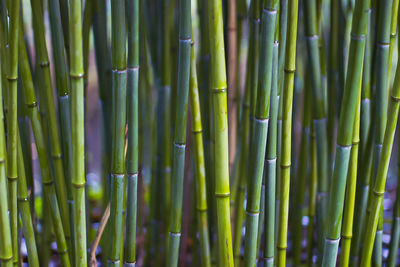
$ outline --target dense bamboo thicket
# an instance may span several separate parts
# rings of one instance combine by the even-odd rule
[[[399,0],[0,0],[0,266],[169,266],[269,266],[400,266],[400,141],[396,133],[400,106],[400,78],[398,24]]]

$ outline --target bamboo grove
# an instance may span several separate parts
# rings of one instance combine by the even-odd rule
[[[400,106],[400,67],[398,63],[400,44],[397,32],[399,0],[0,0],[0,266],[159,266],[175,267],[180,266],[398,266],[400,262],[400,140],[396,132]]]

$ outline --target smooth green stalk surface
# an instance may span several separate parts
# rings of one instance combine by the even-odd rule
[[[279,223],[277,245],[278,252],[277,259],[277,266],[280,267],[286,266],[287,233],[288,229],[289,198],[290,184],[291,150],[291,143],[292,109],[293,99],[294,77],[296,62],[297,27],[298,11],[298,0],[289,1],[288,12],[288,18],[287,41],[285,56],[285,74],[284,85],[282,93],[282,110],[283,114],[282,121],[282,132],[281,147],[280,166],[281,172],[279,218]]]

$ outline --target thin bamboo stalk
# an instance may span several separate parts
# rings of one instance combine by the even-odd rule
[[[391,234],[389,248],[389,254],[387,260],[387,265],[388,267],[392,267],[396,266],[396,262],[398,251],[399,246],[400,230],[400,187],[399,178],[399,174],[397,178],[398,182],[397,184],[398,184],[396,192],[396,198],[394,204],[393,212],[393,216],[391,230]],[[397,165],[399,169],[400,163],[400,158],[398,158],[398,163]],[[400,153],[400,150],[398,150],[398,153]]]
[[[230,205],[229,200],[230,196],[229,183],[228,128],[227,115],[226,82],[225,59],[222,17],[222,1],[210,1],[208,6],[210,47],[211,61],[211,95],[213,110],[213,128],[215,140],[214,154],[215,176],[215,190],[217,222],[217,232],[218,264],[221,266],[233,266],[233,259],[231,235],[230,212]]]
[[[349,266],[349,261],[352,238],[353,227],[354,209],[356,190],[356,186],[358,158],[359,135],[360,131],[360,113],[361,105],[360,101],[361,93],[357,102],[356,116],[354,123],[351,153],[350,158],[349,169],[347,175],[346,196],[345,201],[345,205],[343,217],[343,226],[341,235],[342,239],[340,261],[340,266],[345,267]]]
[[[357,0],[355,6],[355,12],[353,21],[349,55],[349,67],[347,75],[340,115],[335,160],[335,165],[332,178],[329,205],[323,260],[322,262],[323,266],[335,266],[340,237],[341,225],[341,220],[343,209],[345,187],[351,149],[353,126],[355,118],[357,102],[362,76],[362,69],[364,57],[366,28],[367,20],[367,13],[369,6],[369,0]]]
[[[43,189],[44,201],[49,204],[51,219],[54,229],[57,245],[57,250],[61,260],[62,266],[66,267],[70,266],[70,261],[68,252],[66,239],[64,233],[63,226],[58,201],[56,194],[54,182],[51,172],[49,155],[46,144],[44,132],[42,126],[36,98],[25,46],[24,42],[19,42],[19,62],[26,104],[28,108],[28,113],[31,123],[40,165]],[[20,27],[20,39],[23,40],[23,31]]]
[[[392,65],[393,51],[395,45],[395,41],[397,34],[398,13],[399,7],[399,0],[393,0],[391,17],[390,30],[390,38],[389,49],[388,68],[388,86],[390,89]]]
[[[64,228],[64,232],[68,243],[70,242],[70,230],[69,217],[66,192],[66,185],[64,177],[64,173],[61,148],[59,137],[58,125],[55,106],[51,81],[49,61],[46,45],[45,32],[42,8],[39,0],[31,0],[33,22],[35,38],[35,43],[37,55],[37,59],[40,67],[41,82],[39,83],[43,88],[43,97],[42,102],[45,102],[47,110],[47,122],[49,131],[49,140],[51,156],[55,174],[57,198],[60,204],[59,206],[62,218]]]
[[[74,232],[75,236],[74,241],[75,266],[86,266],[87,262],[86,226],[85,195],[85,188],[86,182],[85,173],[84,116],[84,81],[82,37],[82,24],[81,11],[82,5],[80,0],[75,0],[70,2],[69,30],[70,44],[70,69],[71,91],[71,105],[72,141],[72,176],[71,180],[72,186],[72,194],[74,202],[73,208],[74,212],[73,216],[74,222]]]
[[[265,154],[267,138],[269,115],[269,109],[272,80],[272,59],[276,20],[279,1],[271,1],[265,0],[263,4],[261,27],[259,69],[258,81],[257,100],[255,113],[254,128],[250,150],[252,158],[250,161],[250,179],[248,185],[248,196],[246,208],[246,226],[245,249],[245,266],[255,266],[256,264],[258,243],[257,240],[258,226],[260,213],[260,203],[261,187],[264,165]]]
[[[18,138],[17,142],[18,150],[17,152],[18,156],[18,177],[19,175],[18,184],[18,207],[22,222],[22,226],[23,234],[26,244],[27,248],[27,253],[29,266],[35,267],[39,267],[39,261],[36,243],[31,211],[29,194],[28,194],[24,163],[21,142],[22,141],[18,130]]]
[[[300,150],[300,158],[297,169],[297,182],[295,194],[295,206],[293,218],[294,222],[293,235],[293,242],[294,264],[296,266],[301,266],[301,257],[302,247],[301,243],[303,238],[303,226],[302,224],[303,208],[305,205],[305,194],[307,179],[307,174],[308,160],[310,152],[310,142],[311,100],[311,93],[310,74],[306,74],[306,79],[309,81],[306,81],[304,97],[302,128]]]
[[[107,266],[119,266],[120,260],[122,238],[123,204],[125,169],[125,161],[124,157],[125,139],[126,111],[126,37],[125,0],[115,0],[111,2],[112,20],[112,91],[112,126],[112,154],[111,173],[110,220],[109,239],[110,249],[108,256]]]
[[[128,96],[128,144],[126,168],[127,168],[127,202],[126,225],[126,236],[124,258],[124,266],[136,266],[136,237],[137,203],[137,191],[138,169],[138,110],[138,102],[139,68],[139,0],[131,0],[127,2],[127,18],[128,24],[127,28],[128,34],[128,60],[127,64],[128,70],[127,84]]]
[[[0,230],[0,234],[2,238],[0,238],[0,263],[6,267],[13,266],[13,261],[11,233],[10,223],[8,213],[8,200],[5,159],[6,161],[6,147],[5,132],[4,127],[5,121],[3,111],[3,101],[0,101],[0,165]],[[3,93],[5,81],[4,80],[5,76],[1,75],[2,81],[0,91],[0,99],[3,99]],[[1,46],[5,48],[5,43],[2,36],[0,36],[2,41]],[[1,62],[4,62],[4,55],[2,52],[1,57]],[[3,67],[0,71],[3,74]],[[4,26],[3,23],[0,23],[1,26]],[[2,4],[0,7],[4,7]]]
[[[196,193],[196,197],[195,202],[197,214],[197,226],[200,237],[200,244],[201,266],[207,267],[211,266],[211,260],[209,238],[209,234],[207,214],[207,198],[205,172],[204,154],[203,145],[202,124],[200,108],[200,101],[197,81],[196,66],[196,60],[194,44],[192,40],[191,55],[191,61],[190,84],[189,91],[191,110],[192,131],[194,142],[195,179]]]
[[[282,267],[286,265],[287,234],[288,224],[289,199],[290,183],[291,136],[292,116],[293,89],[294,85],[294,77],[296,61],[297,26],[298,10],[298,0],[294,0],[289,2],[288,9],[288,18],[287,41],[287,45],[285,51],[285,70],[284,85],[282,93],[283,100],[282,103],[282,132],[280,165],[281,173],[279,217],[279,223],[277,245],[278,252],[277,261],[277,266]]]
[[[8,113],[6,114],[7,130],[7,169],[8,191],[9,203],[12,244],[13,258],[13,264],[17,265],[19,261],[18,236],[18,222],[17,199],[17,181],[18,177],[17,166],[17,133],[18,129],[17,118],[17,91],[18,69],[18,38],[20,6],[20,1],[16,1],[12,4],[8,2],[9,20],[9,44],[8,53],[9,60],[8,62],[10,66],[7,73],[8,87],[8,94],[5,102],[8,103]]]
[[[382,207],[383,197],[390,158],[392,150],[393,142],[398,115],[400,102],[400,67],[397,67],[394,85],[392,91],[388,110],[387,115],[388,113],[387,121],[380,159],[375,183],[374,184],[371,202],[370,215],[368,219],[365,235],[366,235],[364,245],[362,252],[361,265],[364,266],[369,266],[371,261],[373,244],[374,244],[375,234],[380,218],[380,212]]]

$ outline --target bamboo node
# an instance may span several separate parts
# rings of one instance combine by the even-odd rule
[[[7,80],[10,82],[14,82],[18,80],[18,76],[14,77],[8,77],[7,75]]]
[[[211,93],[225,93],[226,92],[226,88],[224,87],[222,88],[212,88],[210,89]]]
[[[67,254],[68,250],[66,248],[65,250],[59,251],[56,252],[60,255]]]
[[[187,144],[183,144],[175,143],[174,141],[174,146],[181,149],[185,149],[186,145]]]
[[[192,41],[192,39],[190,38],[179,38],[179,43],[191,43]]]
[[[53,184],[53,180],[48,180],[50,181],[43,181],[43,183],[42,181],[43,185],[51,186]]]
[[[119,74],[125,74],[126,72],[126,68],[122,69],[112,69],[112,73]]]
[[[376,44],[380,47],[385,47],[383,48],[389,47],[389,43],[387,42],[379,42]]]
[[[363,41],[365,40],[365,36],[367,35],[363,34],[358,35],[351,33],[351,34],[351,40],[358,41]]]
[[[332,244],[334,244],[339,243],[340,239],[340,237],[337,239],[335,239],[325,238],[325,242]]]
[[[127,173],[127,177],[130,178],[137,178],[138,177],[138,173],[136,172],[134,173]]]
[[[170,236],[175,237],[180,237],[181,235],[181,233],[179,232],[169,232]]]
[[[11,181],[17,180],[18,179],[17,175],[16,177],[13,177],[7,176],[7,179]]]
[[[29,199],[26,197],[18,197],[17,200],[21,202],[28,202]]]
[[[384,193],[385,192],[378,192],[374,190],[373,189],[373,194],[377,196],[378,197],[383,197]]]
[[[80,79],[84,77],[84,73],[80,73],[74,74],[75,73],[70,73],[70,78],[75,79]]]
[[[269,119],[267,117],[266,119],[254,117],[253,119],[255,123],[256,122],[257,122],[261,124],[268,124]]]
[[[291,167],[291,166],[290,162],[289,164],[280,164],[280,166],[282,169],[286,169]]]
[[[248,215],[252,217],[258,217],[259,215],[259,211],[256,211],[246,210],[246,215]]]
[[[75,188],[80,188],[85,187],[86,183],[72,183],[72,186]]]
[[[44,61],[46,62],[42,62],[38,65],[43,68],[48,67],[49,67],[50,64],[49,61]]]
[[[400,102],[400,97],[399,97],[392,95],[391,96],[392,101],[396,102]]]
[[[305,38],[307,40],[318,40],[319,38],[319,36],[317,35],[306,35]]]
[[[107,262],[114,264],[118,264],[119,265],[120,260],[117,259],[117,260],[108,259]]]
[[[272,14],[276,14],[277,12],[277,10],[276,9],[265,7],[267,8],[263,8],[263,12],[265,13]]]
[[[276,163],[277,159],[276,157],[272,159],[266,159],[265,162],[270,163]]]
[[[52,158],[55,160],[60,159],[62,159],[62,155],[60,152],[59,154],[53,155],[52,154]]]
[[[138,66],[134,66],[132,67],[127,67],[127,70],[130,71],[137,71],[141,68]]]
[[[229,198],[230,197],[230,193],[215,193],[215,196],[221,198]]]
[[[287,73],[295,73],[296,69],[286,69],[285,67],[284,72]]]
[[[136,266],[136,262],[126,262],[125,260],[124,265],[124,266],[129,267],[135,267]]]
[[[194,134],[198,134],[202,133],[202,129],[198,129],[196,130],[192,130],[193,135]]]

